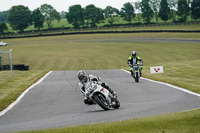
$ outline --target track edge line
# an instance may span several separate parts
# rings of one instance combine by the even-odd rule
[[[17,99],[6,108],[0,112],[0,116],[2,116],[16,105],[25,95],[25,94],[35,86],[42,82],[52,71],[50,71],[46,74],[35,83],[25,90]]]
[[[142,77],[140,78],[143,79],[153,82],[165,85],[178,90],[185,92],[189,94],[190,94],[200,97],[200,94],[193,92],[184,88],[179,87],[168,83],[163,82],[150,79]],[[129,71],[123,69],[119,69],[125,72],[130,73]]]

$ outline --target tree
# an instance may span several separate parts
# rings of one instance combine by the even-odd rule
[[[103,11],[105,15],[105,16],[108,20],[111,25],[113,24],[115,20],[115,17],[118,13],[119,15],[119,10],[110,6],[107,6],[106,9],[103,10]]]
[[[159,17],[164,21],[165,21],[165,24],[168,19],[169,19],[170,9],[168,5],[168,4],[167,0],[161,0],[159,13]]]
[[[8,28],[6,24],[7,23],[0,23],[0,31],[3,35],[4,30],[8,30]]]
[[[146,23],[150,23],[150,19],[151,20],[153,16],[153,12],[149,4],[149,0],[142,0],[141,5],[142,16],[146,22]]]
[[[25,28],[26,29],[28,26],[32,25],[31,10],[30,12],[29,8],[22,5],[18,5],[20,6],[14,6],[9,10],[8,21],[8,22],[13,29],[16,30],[20,30],[20,32],[23,32]]]
[[[178,0],[167,0],[168,4],[170,8],[170,18],[174,19],[173,20],[173,22],[176,22],[176,12]]]
[[[193,18],[192,17],[191,5],[191,4],[193,0],[187,0],[187,3],[189,7],[189,11],[188,16],[190,16],[192,21]]]
[[[200,1],[198,0],[193,0],[191,4],[192,18],[196,20],[200,18]]]
[[[45,19],[41,12],[40,13],[40,9],[38,8],[36,9],[32,12],[32,20],[34,24],[34,26],[36,29],[37,27],[39,31],[41,27],[42,29],[43,25]]]
[[[136,16],[137,16],[138,21],[140,24],[140,18],[141,14],[140,16],[141,12],[141,2],[139,2],[139,0],[136,2],[134,2],[135,8],[138,12]]]
[[[128,21],[130,24],[132,20],[135,16],[134,9],[133,5],[129,2],[127,3],[125,3],[121,9],[121,12],[120,13],[122,18],[123,16],[124,20]]]
[[[188,4],[187,1],[188,0],[178,0],[178,12],[177,13],[180,17],[179,21],[184,22],[187,20],[187,17],[189,14],[190,9]]]
[[[53,26],[52,23],[53,20],[57,20],[59,22],[61,20],[61,16],[60,15],[52,6],[47,4],[43,4],[42,6],[41,4],[40,10],[43,15],[45,18],[45,20],[49,29]]]
[[[70,6],[68,10],[69,11],[66,15],[66,17],[69,23],[71,24],[76,28],[77,28],[84,24],[83,14],[83,10],[81,6],[82,5],[72,5],[74,6]]]
[[[4,22],[5,24],[7,21],[8,11],[2,11],[4,12],[0,12],[0,22]]]
[[[156,21],[158,24],[158,11],[160,7],[160,0],[150,0],[150,6],[152,9],[154,13],[155,19],[156,17]]]
[[[93,27],[95,27],[97,23],[99,23],[103,20],[104,20],[103,12],[102,9],[96,7],[92,4],[89,5],[84,8],[84,18],[87,22],[85,23],[91,23],[89,24]]]
[[[66,18],[66,13],[68,12],[62,11],[61,10],[60,15],[62,19]]]

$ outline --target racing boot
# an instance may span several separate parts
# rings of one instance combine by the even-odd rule
[[[114,98],[117,98],[117,93],[114,91],[109,87],[108,88],[109,92],[112,94]]]
[[[115,99],[116,97],[117,99],[117,93],[115,91],[111,91],[113,92],[111,93]]]
[[[102,83],[101,86],[105,88],[112,94],[114,98],[117,98],[117,93],[112,90],[106,83]]]

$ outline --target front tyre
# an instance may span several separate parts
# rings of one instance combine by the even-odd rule
[[[105,110],[109,110],[109,108],[110,110],[109,105],[106,100],[104,96],[100,93],[95,95],[94,94],[94,99],[97,104]]]
[[[136,74],[135,77],[135,82],[139,82],[139,73],[138,72],[134,73]]]

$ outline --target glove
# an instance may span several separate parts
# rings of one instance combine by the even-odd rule
[[[102,81],[103,80],[99,77],[98,76],[98,81]]]

